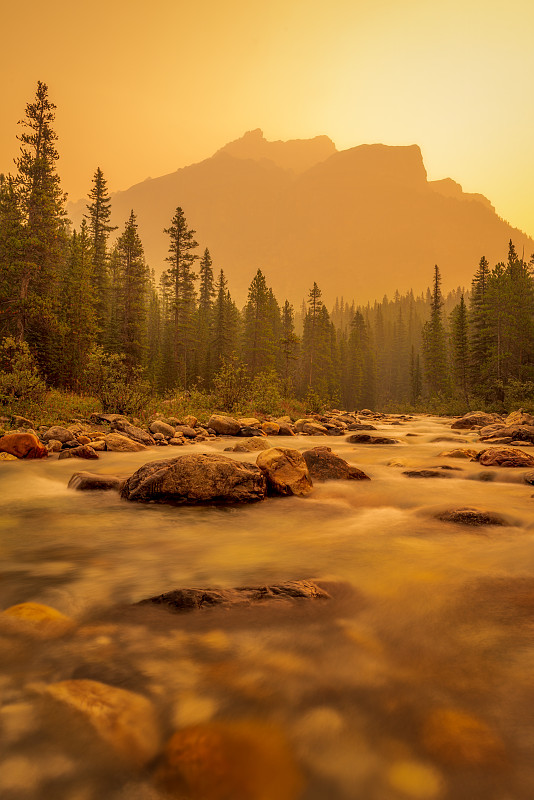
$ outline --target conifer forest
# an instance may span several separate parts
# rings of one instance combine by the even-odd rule
[[[100,397],[106,409],[123,412],[133,409],[115,407],[135,390],[162,397],[195,393],[214,394],[220,407],[233,408],[251,393],[268,404],[269,398],[296,399],[312,411],[325,407],[465,411],[473,407],[504,409],[517,403],[532,404],[534,396],[534,257],[519,254],[510,240],[507,261],[490,265],[482,253],[469,287],[443,295],[439,265],[429,264],[427,294],[398,293],[362,307],[356,298],[337,298],[332,309],[324,305],[321,288],[328,274],[309,275],[309,286],[302,286],[303,304],[296,308],[284,297],[275,297],[266,275],[252,263],[246,304],[240,309],[232,298],[232,289],[223,270],[211,258],[208,242],[201,242],[178,202],[173,218],[160,220],[168,241],[168,255],[160,280],[156,282],[154,266],[146,263],[134,208],[119,230],[110,224],[111,202],[105,175],[97,166],[88,192],[85,218],[77,231],[68,221],[58,171],[58,138],[54,129],[55,107],[41,81],[20,125],[20,151],[13,174],[0,175],[0,400],[4,405],[48,388]],[[110,383],[122,386],[122,394],[106,395]]]

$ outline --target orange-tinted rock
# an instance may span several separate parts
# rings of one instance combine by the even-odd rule
[[[499,448],[491,448],[481,451],[478,457],[479,463],[484,466],[509,467],[514,468],[530,467],[534,466],[534,457],[527,453],[519,449],[508,447],[503,447]]]
[[[273,493],[283,495],[294,495],[303,496],[309,494],[312,490],[313,486],[305,460],[300,452],[290,448],[276,447],[260,452],[255,463],[266,477],[268,486]]]
[[[34,434],[24,433],[13,433],[4,435],[0,439],[0,452],[5,452],[18,458],[35,459],[47,458],[48,454],[47,448],[43,446]]]
[[[0,614],[0,628],[6,632],[26,635],[42,639],[59,637],[72,630],[75,626],[75,622],[70,618],[50,606],[33,602],[25,602],[9,607]]]

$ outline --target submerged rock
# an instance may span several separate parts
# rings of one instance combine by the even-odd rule
[[[264,499],[266,486],[264,476],[258,467],[217,454],[189,454],[165,460],[150,462],[144,465],[126,480],[121,491],[121,497],[132,501],[169,503],[174,504],[216,504],[254,502]]]
[[[50,606],[34,602],[24,602],[5,609],[0,615],[0,630],[12,633],[25,635],[41,639],[50,639],[62,636],[73,630],[76,624],[73,620]]]
[[[471,449],[453,449],[453,450],[441,452],[438,457],[467,459],[472,460],[477,458],[478,451]]]
[[[4,435],[0,439],[0,452],[9,454],[19,459],[41,459],[48,457],[48,449],[42,445],[39,440],[34,434],[26,433],[12,433]]]
[[[304,451],[302,455],[308,467],[309,474],[313,480],[324,481],[337,479],[342,480],[369,480],[369,476],[357,468],[350,465],[342,458],[332,452],[330,447],[324,446],[320,446]]]
[[[505,526],[509,525],[506,519],[501,515],[495,512],[489,512],[467,507],[444,511],[436,514],[436,518],[442,521],[472,526],[485,526],[489,525],[500,526]]]
[[[290,581],[277,585],[253,587],[240,587],[229,589],[216,589],[211,588],[203,589],[191,588],[174,590],[140,601],[138,605],[156,604],[165,606],[174,612],[187,612],[201,609],[205,610],[217,606],[229,607],[246,606],[266,601],[313,599],[330,599],[330,595],[313,582],[303,580],[301,581]]]
[[[398,440],[387,437],[373,436],[366,434],[360,433],[362,434],[354,434],[347,437],[346,442],[353,444],[379,444],[381,445],[394,444],[398,443]]]
[[[405,471],[402,474],[408,477],[413,478],[446,478],[451,477],[447,471],[438,469],[418,469]]]
[[[519,449],[507,447],[501,448],[491,448],[480,451],[478,458],[479,463],[484,466],[492,466],[517,468],[534,466],[534,457]]]
[[[305,496],[312,491],[313,486],[305,459],[299,451],[290,448],[274,447],[259,453],[256,462],[257,466],[265,475],[269,489],[275,494]]]
[[[79,472],[73,474],[68,484],[68,488],[80,491],[100,491],[119,490],[120,486],[124,479],[110,475],[104,475],[87,472]]]

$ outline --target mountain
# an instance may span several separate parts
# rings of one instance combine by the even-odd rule
[[[149,265],[159,274],[164,269],[169,239],[163,234],[177,206],[181,206],[200,246],[199,254],[208,246],[216,269],[225,269],[233,296],[241,304],[257,267],[263,270],[278,299],[298,303],[316,280],[328,305],[338,296],[361,303],[412,288],[418,294],[430,284],[434,263],[440,266],[445,290],[461,285],[468,287],[482,254],[493,264],[505,258],[509,239],[513,240],[519,253],[534,253],[534,240],[499,218],[489,200],[481,195],[464,193],[461,186],[450,178],[429,182],[419,146],[362,145],[339,152],[327,136],[284,142],[268,142],[258,129],[225,146],[210,158],[155,179],[148,179],[112,196],[113,224],[120,225],[119,232],[133,207]],[[86,200],[71,205],[68,213],[76,226],[81,222]]]

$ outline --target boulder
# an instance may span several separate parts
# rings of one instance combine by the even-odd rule
[[[178,425],[173,435],[182,434],[186,438],[190,439],[194,439],[198,435],[198,431],[187,425]]]
[[[124,479],[110,475],[104,475],[87,472],[79,472],[73,474],[68,484],[68,488],[80,491],[100,491],[119,490],[120,486]]]
[[[399,441],[388,437],[372,436],[368,434],[362,434],[354,434],[347,437],[346,442],[353,444],[395,444]]]
[[[259,419],[250,417],[252,418],[239,418],[237,421],[241,427],[261,428],[261,423]]]
[[[240,442],[233,447],[227,449],[228,451],[239,452],[250,452],[270,449],[273,446],[264,438],[255,436]]]
[[[529,485],[534,485],[534,472],[528,472],[530,473],[526,473],[523,477],[524,481]]]
[[[438,457],[469,459],[470,460],[476,459],[478,452],[473,449],[453,449],[453,450],[441,452]]]
[[[106,443],[104,439],[98,439],[94,440],[91,442],[91,446],[94,450],[98,452],[105,451],[106,449]]]
[[[193,415],[186,415],[183,419],[183,423],[187,426],[193,428],[197,427],[198,423],[198,418]]]
[[[242,426],[239,431],[239,436],[246,437],[263,437],[266,435],[261,428],[254,427],[248,426]]]
[[[241,606],[248,606],[266,601],[313,599],[330,599],[330,595],[314,583],[306,580],[298,580],[270,586],[246,587],[239,587],[230,589],[212,588],[201,589],[197,588],[178,589],[140,601],[138,605],[154,604],[161,605],[176,613],[189,612],[195,610],[205,610],[218,606],[230,607]]]
[[[139,427],[133,425],[126,420],[120,419],[112,423],[113,430],[122,433],[132,440],[146,446],[152,446],[155,442],[151,434]]]
[[[523,409],[519,409],[519,410],[512,412],[505,418],[504,423],[505,427],[514,426],[521,426],[523,425],[534,426],[534,416],[523,411]]]
[[[522,441],[530,443],[534,443],[534,426],[530,425],[515,425],[511,426],[488,426],[479,432],[481,441],[490,441],[496,443],[509,443],[513,441]]]
[[[480,451],[477,459],[482,466],[509,467],[521,468],[534,466],[534,457],[519,449],[508,447],[490,448]]]
[[[114,433],[107,434],[105,438],[106,450],[114,452],[137,452],[146,449],[145,445],[141,444],[118,432],[112,432]]]
[[[42,441],[46,443],[51,440],[60,441],[62,444],[73,440],[73,433],[66,428],[59,426],[53,426],[48,428],[46,432],[41,435]]]
[[[160,420],[155,420],[150,423],[149,428],[150,432],[154,434],[158,433],[161,434],[167,438],[172,438],[175,434],[175,428],[168,424]]]
[[[315,422],[304,422],[301,429],[301,432],[310,435],[326,435],[330,432],[327,427],[319,423]]]
[[[42,446],[40,442],[34,434],[26,433],[13,433],[4,435],[0,439],[0,452],[7,453],[17,458],[34,459],[46,458],[48,455],[48,451],[46,447]]]
[[[149,462],[127,479],[121,491],[122,497],[131,501],[168,503],[173,504],[223,504],[249,502],[255,502],[263,499],[265,495],[265,479],[258,467],[217,454],[192,454],[180,456],[166,460]]]
[[[77,435],[77,441],[82,445],[86,445],[91,443],[91,439],[86,435]]]
[[[408,477],[413,478],[446,478],[451,477],[447,471],[436,469],[419,469],[415,470],[404,471],[402,474]]]
[[[51,639],[64,636],[75,628],[75,621],[53,608],[43,604],[32,602],[24,602],[7,608],[0,613],[0,632],[12,633],[42,639]]]
[[[256,463],[265,476],[270,490],[273,494],[305,496],[312,491],[313,486],[305,460],[300,452],[291,448],[275,447],[259,453]]]
[[[274,436],[279,434],[280,426],[276,422],[270,421],[266,421],[262,423],[261,428],[265,434],[269,436],[269,435]]]
[[[294,436],[295,434],[292,424],[278,421],[279,427],[278,436]]]
[[[300,418],[302,419],[298,419],[295,423],[295,428],[298,433],[302,432],[304,424],[309,423],[317,423],[315,422],[317,421],[312,418]]]
[[[59,455],[59,459],[71,458],[96,459],[100,458],[93,448],[87,445],[83,445],[78,447],[62,451]]]
[[[437,514],[436,518],[442,521],[472,526],[486,526],[490,525],[499,526],[505,526],[509,524],[503,516],[497,513],[484,511],[472,508],[460,508],[443,511]]]
[[[337,479],[342,480],[369,480],[369,476],[359,469],[348,464],[344,459],[333,453],[329,447],[323,446],[310,449],[303,452],[303,457],[306,462],[310,476],[313,480],[324,481]]]
[[[454,429],[469,429],[480,426],[481,427],[489,425],[496,422],[501,418],[496,414],[490,414],[479,411],[472,411],[474,412],[469,412],[459,419],[452,423],[451,428]]]
[[[231,417],[214,414],[210,418],[207,427],[212,429],[216,433],[220,435],[238,435],[241,427],[242,427],[237,420]]]
[[[172,446],[180,446],[184,445],[185,442],[183,438],[175,437],[169,440],[168,444]]]
[[[58,440],[50,439],[47,444],[47,448],[49,453],[52,452],[52,453],[59,452],[62,450],[62,443]]]
[[[156,711],[150,700],[142,695],[97,681],[84,679],[71,679],[50,684],[46,689],[46,696],[72,710],[78,719],[83,716],[100,738],[113,749],[122,760],[140,768],[153,759],[159,750],[161,738]]]
[[[370,423],[362,423],[352,421],[354,422],[349,423],[347,427],[349,431],[366,431],[370,430],[375,431],[378,429]]]

